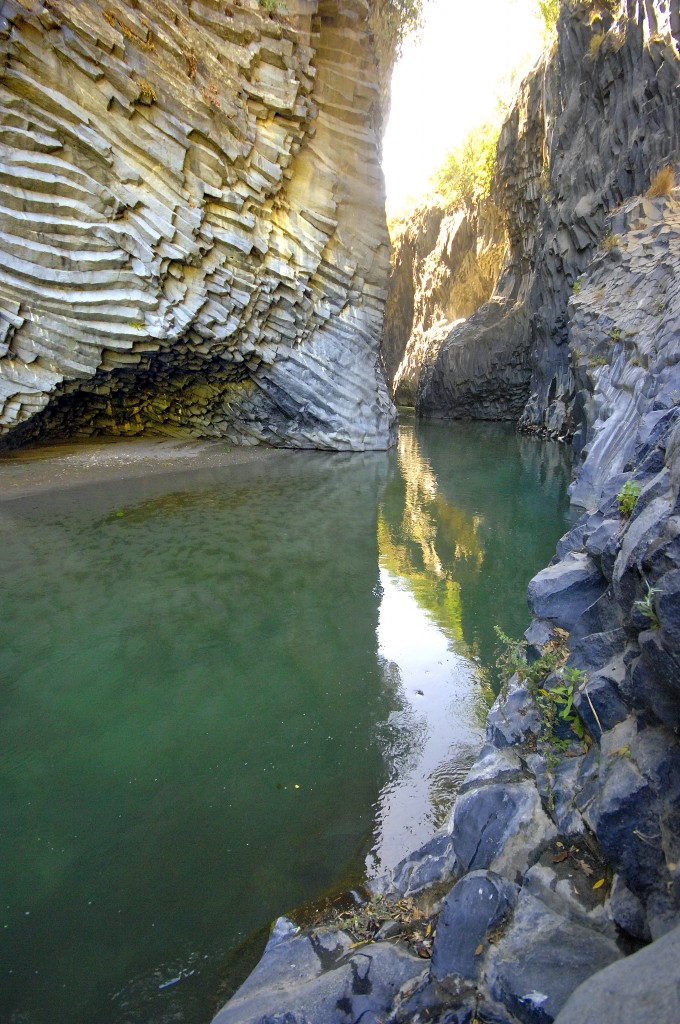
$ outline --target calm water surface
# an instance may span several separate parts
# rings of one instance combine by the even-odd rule
[[[245,965],[239,947],[252,933],[289,908],[391,867],[441,823],[480,743],[494,657],[494,623],[516,636],[526,627],[525,583],[550,557],[567,524],[568,455],[565,449],[523,438],[499,425],[405,424],[396,453],[346,456],[302,453],[203,475],[187,474],[78,489],[0,503],[4,568],[0,599],[3,639],[0,651],[0,1021],[17,1024],[204,1024]]]

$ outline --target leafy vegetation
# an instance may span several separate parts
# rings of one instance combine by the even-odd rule
[[[640,485],[632,481],[627,481],[618,493],[617,496],[618,507],[620,514],[626,518],[630,517],[634,509],[641,491]]]
[[[259,0],[259,4],[268,14],[281,13],[285,13],[287,9],[284,0]]]
[[[423,8],[427,0],[373,0],[369,22],[375,51],[379,66],[384,97],[388,96],[390,75],[395,62],[401,55],[405,41],[422,27],[423,17]]]
[[[489,196],[495,167],[497,143],[500,131],[500,123],[496,121],[487,121],[470,131],[462,144],[450,152],[433,176],[433,183],[444,199],[452,205],[469,204]]]
[[[658,629],[660,625],[659,619],[653,603],[653,598],[656,593],[659,593],[659,589],[651,586],[646,580],[645,582],[647,590],[644,598],[640,599],[635,602],[635,606],[645,617],[649,619],[649,629]]]
[[[582,740],[584,736],[584,726],[573,704],[575,692],[585,687],[588,678],[580,670],[563,667],[568,655],[566,644],[567,635],[564,631],[556,629],[551,640],[546,646],[541,657],[532,662],[527,661],[526,642],[513,640],[496,625],[495,631],[503,647],[496,663],[503,674],[517,674],[520,681],[524,682],[532,695],[541,714],[542,730],[540,741],[546,752],[564,749],[569,745],[570,739],[560,734],[560,724],[569,728],[573,737]],[[554,677],[559,673],[560,683]]]
[[[543,24],[546,35],[551,35],[555,33],[561,5],[561,0],[538,0],[538,12]]]

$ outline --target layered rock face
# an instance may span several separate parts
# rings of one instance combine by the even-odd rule
[[[572,409],[575,389],[568,358],[568,301],[575,281],[591,262],[597,246],[610,230],[607,215],[624,200],[644,192],[657,172],[666,164],[676,164],[680,156],[680,108],[676,100],[680,77],[680,27],[669,11],[674,5],[657,0],[641,5],[630,3],[618,19],[604,9],[580,5],[562,14],[555,65],[557,76],[552,94],[546,93],[550,177],[547,201],[541,215],[543,223],[536,254],[536,274],[531,293],[532,323],[532,394],[520,424],[527,429],[541,429],[551,435],[571,435],[580,425],[579,409]]]
[[[503,221],[496,206],[489,201],[455,209],[446,207],[440,199],[417,209],[408,219],[395,242],[389,282],[382,350],[387,375],[396,401],[407,404],[414,404],[420,370],[434,358],[442,342],[450,333],[452,324],[469,316],[490,297],[500,270],[505,250],[505,233]]]
[[[575,388],[575,415],[579,432],[574,440],[581,452],[571,493],[573,502],[586,507],[598,498],[600,485],[635,462],[636,448],[652,436],[669,412],[680,407],[680,200],[670,197],[631,199],[610,217],[608,232],[587,272],[578,281],[569,303],[568,331],[570,362]]]
[[[228,438],[233,442],[348,449],[385,448],[390,442],[394,416],[378,361],[388,255],[379,154],[380,82],[370,38],[367,0],[290,0],[284,14],[257,0],[114,0],[7,0],[0,13],[1,166],[0,229],[0,431],[9,444],[71,435],[156,433]]]

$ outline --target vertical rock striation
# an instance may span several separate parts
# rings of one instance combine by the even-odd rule
[[[232,442],[347,449],[384,448],[392,441],[393,413],[378,361],[388,255],[379,154],[380,81],[368,26],[368,0],[290,0],[285,13],[269,12],[256,0],[43,0],[6,0],[0,13],[0,249],[0,431],[7,444],[78,434],[156,433],[229,438]]]
[[[523,83],[513,109],[501,132],[497,149],[497,170],[494,188],[496,204],[504,219],[508,245],[501,273],[490,301],[473,313],[465,323],[453,327],[432,362],[421,375],[416,402],[417,413],[421,416],[439,416],[461,419],[518,419],[528,397],[530,376],[529,315],[528,300],[535,267],[535,253],[541,203],[541,177],[544,157],[545,121],[544,96],[552,68],[544,59]]]
[[[549,184],[541,215],[542,225],[535,258],[536,271],[531,292],[532,392],[520,426],[556,436],[571,435],[584,424],[578,408],[574,410],[575,384],[568,360],[568,301],[577,278],[586,270],[609,227],[608,216],[622,201],[644,192],[659,169],[680,159],[680,109],[677,98],[680,81],[679,31],[665,0],[651,0],[645,5],[629,2],[615,14],[606,7],[580,3],[567,5],[560,20],[552,89],[546,91],[546,143],[549,154]]]
[[[413,405],[421,368],[432,360],[455,323],[469,316],[491,295],[502,263],[505,250],[505,231],[503,221],[496,206],[490,200],[453,209],[436,200],[416,209],[403,226],[395,243],[389,282],[382,350],[387,375],[397,401]]]
[[[609,218],[620,204],[645,192],[661,167],[680,163],[680,107],[676,101],[680,84],[680,28],[675,5],[656,0],[644,4],[569,0],[562,5],[556,48],[525,80],[498,145],[497,201],[507,220],[509,258],[490,302],[449,335],[432,367],[423,376],[415,406],[422,416],[515,418],[524,430],[564,439],[572,437],[579,452],[588,437],[587,400],[569,357],[569,299],[611,228]],[[513,318],[505,325],[502,318],[511,312]]]

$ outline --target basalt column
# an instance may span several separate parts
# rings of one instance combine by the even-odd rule
[[[253,0],[111,0],[6,0],[0,12],[0,428],[5,444],[78,435],[147,433],[226,438],[235,443],[350,449],[385,448],[392,440],[393,412],[378,360],[388,256],[379,155],[381,114],[379,75],[368,26],[368,0],[289,0],[285,10]]]

